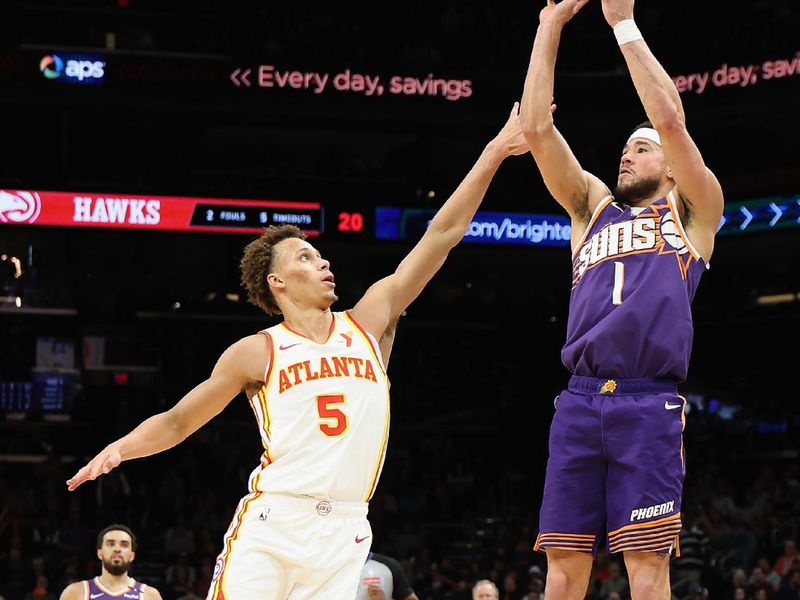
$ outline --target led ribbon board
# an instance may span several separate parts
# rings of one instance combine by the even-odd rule
[[[567,216],[496,212],[477,212],[462,241],[466,243],[535,246],[568,246],[570,239],[570,222]],[[376,212],[376,239],[392,240],[418,239],[426,229],[436,210],[430,209],[407,209],[395,207],[377,207]]]
[[[0,225],[35,225],[104,228],[225,233],[258,234],[268,225],[293,224],[312,236],[320,235],[323,230],[323,209],[320,203],[267,200],[249,200],[162,196],[43,191],[0,189]]]
[[[783,228],[800,226],[800,195],[789,195],[750,200],[726,205],[718,231],[718,235],[727,235]]]

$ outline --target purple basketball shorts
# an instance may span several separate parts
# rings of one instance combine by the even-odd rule
[[[674,382],[649,379],[612,380],[572,376],[567,389],[558,396],[550,431],[548,459],[536,550],[561,549],[594,554],[604,540],[609,553],[633,551],[668,553],[675,548],[681,525],[681,496],[685,470],[682,434],[685,422],[684,411],[685,399],[678,395]]]

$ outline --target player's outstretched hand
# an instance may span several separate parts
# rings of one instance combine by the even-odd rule
[[[574,17],[589,0],[562,0],[558,2],[554,0],[547,0],[545,8],[540,11],[539,19],[541,24],[549,22],[562,26]]]
[[[103,474],[107,474],[122,462],[120,451],[115,446],[109,445],[76,473],[73,477],[66,482],[69,491],[73,491],[80,485],[89,480],[93,480]]]
[[[622,20],[633,19],[634,9],[634,0],[602,0],[602,10],[605,18],[609,25],[613,27]]]
[[[519,102],[515,102],[511,110],[507,121],[498,133],[493,142],[498,145],[507,156],[524,154],[530,150],[522,132],[519,114]]]

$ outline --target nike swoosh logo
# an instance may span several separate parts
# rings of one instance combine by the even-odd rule
[[[285,345],[281,345],[279,346],[279,350],[286,350],[291,348],[300,344],[299,342],[297,343],[296,343]]]
[[[355,543],[357,543],[357,544],[362,542],[371,536],[367,536],[360,538],[356,535],[355,538]]]
[[[99,593],[95,594],[90,594],[90,598],[92,599],[99,598],[99,597],[105,595],[102,593]]]
[[[665,402],[664,407],[667,410],[672,410],[683,407],[682,406],[682,404],[670,404],[669,402]]]

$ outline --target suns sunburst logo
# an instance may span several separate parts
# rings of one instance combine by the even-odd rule
[[[685,255],[689,250],[684,239],[681,235],[675,222],[675,220],[671,212],[667,212],[662,217],[660,227],[661,236],[668,246],[676,250],[679,255]]]

